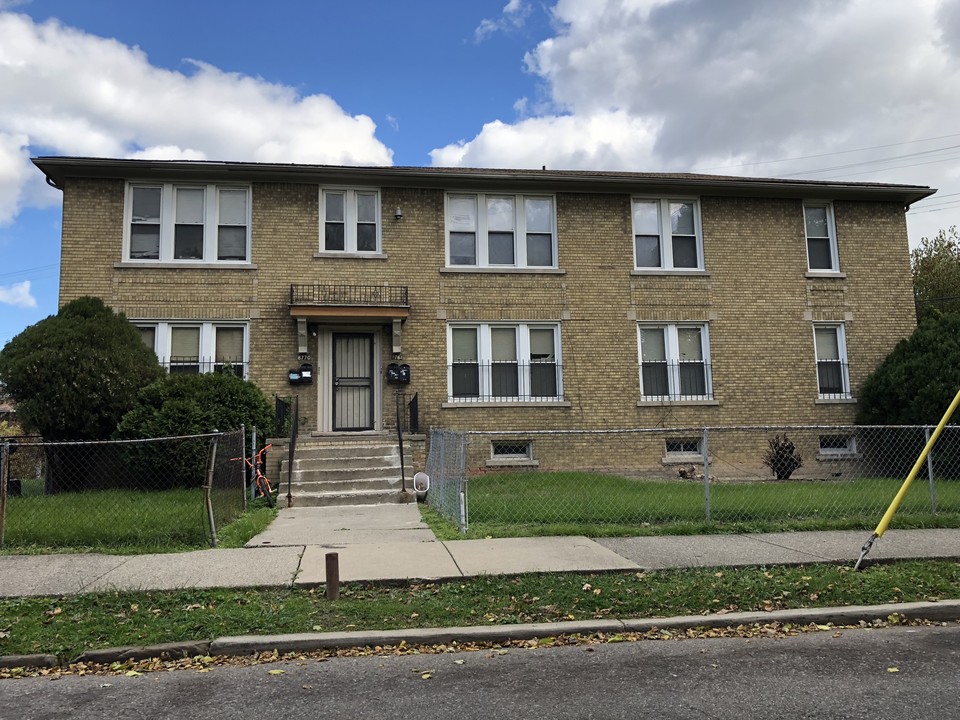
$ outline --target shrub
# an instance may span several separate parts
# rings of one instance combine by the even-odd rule
[[[138,396],[135,407],[121,419],[115,434],[116,439],[134,439],[191,435],[239,429],[243,424],[247,427],[270,428],[273,418],[271,406],[257,386],[230,373],[171,375],[144,388]],[[135,445],[128,448],[128,457],[133,466],[151,477],[161,477],[162,488],[196,486],[203,483],[207,456],[207,443],[202,440],[190,443]]]
[[[121,313],[115,313],[98,298],[84,296],[64,306],[56,316],[51,316],[28,328],[12,339],[0,352],[0,382],[17,404],[17,419],[26,431],[36,431],[49,441],[72,440],[96,440],[109,438],[121,417],[132,408],[138,391],[161,376],[162,371],[153,352],[143,343],[137,330]]]
[[[960,388],[960,314],[949,314],[924,320],[908,339],[901,340],[887,357],[864,382],[859,393],[857,423],[868,425],[936,425]],[[953,423],[960,421],[960,414],[953,418]]]
[[[768,450],[764,453],[763,464],[772,469],[777,480],[788,480],[793,472],[802,466],[802,457],[793,442],[785,434],[776,436],[768,440]]]
[[[17,417],[24,430],[41,434],[48,441],[77,440],[98,440],[110,437],[122,416],[133,407],[137,392],[164,374],[154,354],[142,341],[136,328],[120,313],[115,313],[98,298],[84,297],[68,303],[59,312],[26,329],[10,341],[0,352],[0,383],[17,404]],[[69,462],[58,445],[47,448],[46,493],[84,490],[95,472],[93,457],[97,452],[93,445],[74,452]]]

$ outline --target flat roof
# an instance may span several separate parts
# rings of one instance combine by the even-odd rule
[[[575,170],[386,166],[342,166],[309,164],[93,158],[89,157],[46,156],[32,158],[32,162],[45,174],[49,183],[61,189],[68,177],[219,182],[281,182],[321,184],[348,184],[445,189],[531,189],[578,192],[663,193],[794,198],[898,201],[909,205],[934,194],[937,189],[926,186],[899,184],[730,176],[688,173],[661,173]]]

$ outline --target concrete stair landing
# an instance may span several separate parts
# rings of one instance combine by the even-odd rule
[[[369,436],[317,438],[300,438],[297,442],[291,482],[292,507],[318,507],[381,504],[413,501],[413,495],[401,493],[401,465],[397,442],[386,435]],[[287,477],[287,463],[284,459],[281,468],[281,477]],[[286,495],[281,491],[280,498],[281,507],[286,505]]]

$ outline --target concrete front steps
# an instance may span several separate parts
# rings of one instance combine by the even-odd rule
[[[291,482],[292,507],[313,507],[380,504],[414,501],[415,497],[410,493],[401,493],[401,465],[397,442],[385,434],[319,437],[300,437],[297,442]],[[280,493],[280,506],[288,506],[284,483]],[[287,463],[285,459],[281,465],[281,477],[287,477]]]

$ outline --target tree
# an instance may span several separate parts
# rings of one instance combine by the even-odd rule
[[[163,375],[154,353],[143,343],[137,330],[121,313],[115,313],[98,298],[82,297],[64,306],[57,315],[51,316],[28,328],[12,339],[0,352],[0,380],[6,391],[16,401],[18,419],[25,429],[36,431],[49,441],[106,439],[110,437],[119,421],[133,406],[139,390]]]
[[[952,226],[947,230],[942,229],[932,238],[922,238],[918,247],[911,252],[911,264],[918,322],[948,312],[960,312],[960,235],[956,226]]]
[[[136,328],[121,314],[115,313],[98,298],[84,296],[64,306],[57,315],[48,317],[17,335],[0,352],[0,383],[17,404],[17,419],[26,431],[39,433],[48,441],[108,439],[122,416],[133,407],[137,391],[164,374],[154,354],[142,341]],[[84,489],[87,477],[97,465],[95,446],[81,446],[71,449],[69,458],[53,445],[47,455],[46,491],[51,493]]]
[[[874,425],[879,424],[936,425],[960,388],[960,314],[947,314],[939,317],[931,317],[921,322],[910,338],[900,341],[891,353],[865,381],[860,389],[858,424]],[[959,414],[952,419],[955,424],[960,422]]]

